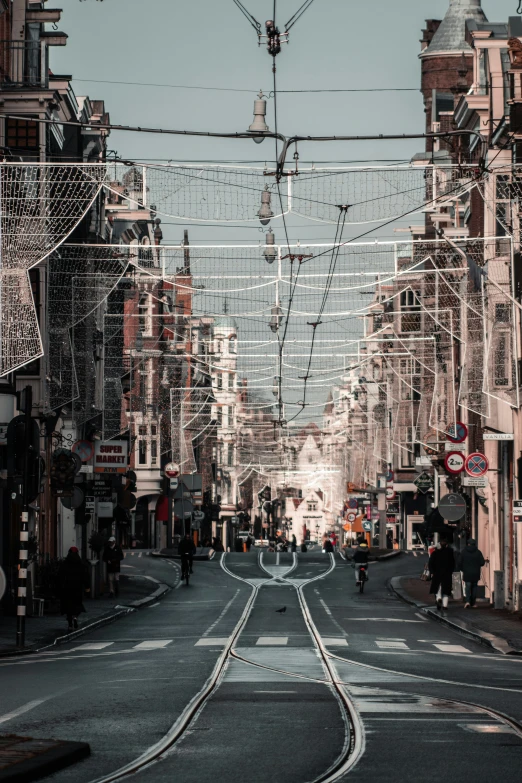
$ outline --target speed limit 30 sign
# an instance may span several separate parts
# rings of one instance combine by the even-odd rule
[[[445,457],[445,467],[448,472],[452,474],[457,474],[461,473],[464,469],[465,465],[466,457],[462,452],[455,451],[451,452],[448,452]]]

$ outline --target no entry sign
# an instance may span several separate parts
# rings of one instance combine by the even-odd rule
[[[473,477],[479,477],[484,475],[487,473],[489,466],[486,456],[477,452],[469,455],[466,460],[465,467],[467,474]]]
[[[468,428],[463,422],[457,422],[449,426],[447,434],[447,439],[454,443],[461,443],[465,441],[468,436]]]
[[[439,502],[438,509],[441,516],[446,520],[450,522],[455,522],[461,519],[466,514],[466,501],[461,495],[454,493],[449,493],[441,498]]]
[[[460,474],[464,469],[466,456],[461,452],[457,451],[453,451],[446,454],[445,459],[445,467],[448,472],[452,474]]]

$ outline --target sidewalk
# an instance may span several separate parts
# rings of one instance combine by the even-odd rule
[[[66,618],[58,614],[48,614],[41,617],[26,617],[26,647],[24,652],[31,652],[39,648],[74,639],[93,627],[100,627],[155,601],[170,588],[150,577],[120,575],[120,595],[116,598],[101,597],[96,599],[84,598],[85,613],[81,614],[78,619],[80,628],[75,632],[68,634]],[[16,653],[16,617],[0,615],[0,656]]]
[[[433,619],[503,654],[522,655],[522,615],[505,610],[496,610],[486,603],[478,601],[477,608],[465,610],[463,602],[450,599],[448,610],[444,615],[435,610],[434,596],[429,594],[430,582],[425,582],[418,578],[402,576],[390,579],[390,587],[400,598],[417,607]]]

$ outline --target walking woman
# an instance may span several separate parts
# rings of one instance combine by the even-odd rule
[[[60,566],[58,583],[60,589],[61,609],[61,613],[66,615],[68,623],[68,632],[78,629],[78,623],[77,619],[79,614],[86,611],[83,605],[83,592],[90,592],[89,579],[87,564],[83,562],[80,556],[78,548],[74,546],[70,548],[67,556]]]

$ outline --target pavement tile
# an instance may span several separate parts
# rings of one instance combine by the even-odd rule
[[[85,758],[90,754],[90,748],[87,743],[62,741],[50,739],[37,739],[9,734],[0,736],[0,783],[9,783],[24,782],[38,779],[61,769]]]
[[[511,612],[507,610],[496,610],[491,605],[480,602],[475,609],[464,609],[463,602],[450,599],[447,615],[447,620],[465,623],[467,628],[482,634],[489,634],[499,637],[507,642],[510,646],[516,650],[522,651],[522,615],[518,612]],[[423,582],[420,578],[402,577],[400,581],[401,588],[409,598],[419,603],[434,607],[434,597],[429,594],[430,582]]]

